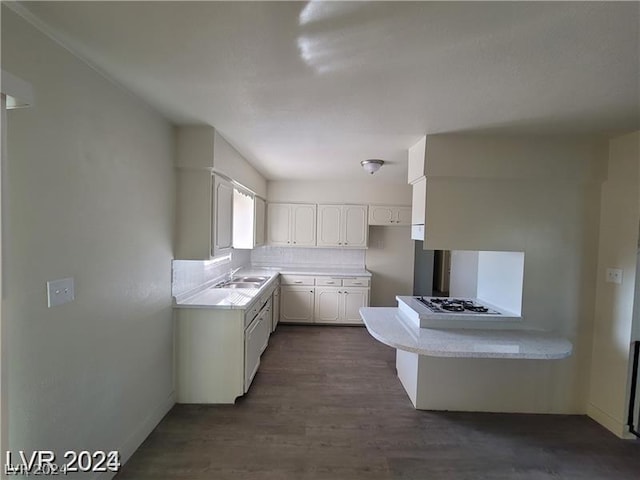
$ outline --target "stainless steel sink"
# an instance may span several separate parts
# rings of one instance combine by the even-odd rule
[[[270,278],[263,276],[236,276],[238,277],[233,277],[229,280],[220,283],[211,288],[249,289],[258,289]]]
[[[263,284],[256,282],[238,282],[234,281],[217,285],[215,288],[221,288],[242,289],[258,289]]]
[[[262,284],[263,283],[268,279],[268,277],[258,276],[246,276],[242,277],[234,277],[231,282],[253,282]]]

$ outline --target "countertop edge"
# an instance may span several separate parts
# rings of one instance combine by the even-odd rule
[[[544,353],[516,353],[462,350],[451,351],[434,348],[423,348],[387,338],[370,325],[371,320],[364,317],[368,310],[374,309],[378,311],[385,309],[387,314],[395,316],[400,314],[396,307],[364,307],[360,309],[360,314],[367,330],[372,337],[384,344],[397,349],[426,356],[442,358],[474,358],[524,360],[559,360],[570,357],[573,352],[573,346],[569,340],[559,336],[554,339],[566,342],[566,348],[561,351]],[[542,332],[533,330],[509,329],[508,331],[519,334],[523,337],[534,337],[543,334],[549,335],[549,332]],[[407,330],[407,328],[421,328],[405,322],[405,324],[399,324],[398,327]],[[450,329],[449,331],[464,336],[466,329]],[[467,330],[467,332],[473,331],[475,335],[469,335],[470,338],[478,338],[477,334],[481,329]],[[497,330],[487,330],[487,335],[495,334]],[[418,341],[412,338],[413,343]],[[543,337],[538,341],[543,342]]]

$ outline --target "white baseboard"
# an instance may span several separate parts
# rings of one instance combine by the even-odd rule
[[[118,450],[121,456],[120,460],[122,465],[129,459],[163,418],[175,404],[175,391],[172,391],[165,401],[150,412],[142,421],[131,433],[128,438],[124,441]],[[105,472],[96,476],[94,480],[110,480],[115,477],[117,472]]]
[[[587,415],[595,421],[603,426],[613,433],[613,434],[622,439],[631,439],[636,438],[628,430],[626,425],[622,422],[611,416],[602,410],[590,403],[587,405]]]

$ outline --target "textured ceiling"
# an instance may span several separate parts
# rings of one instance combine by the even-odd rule
[[[392,162],[375,175],[377,181],[405,182],[407,149],[425,133],[468,131],[612,135],[640,128],[639,99],[639,2],[618,3],[574,2],[563,3],[471,2],[27,2],[21,6],[59,40],[178,124],[206,123],[214,126],[269,179],[363,179],[359,160],[375,157]]]

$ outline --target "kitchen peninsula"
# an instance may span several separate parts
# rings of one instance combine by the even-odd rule
[[[571,355],[573,347],[569,341],[550,333],[519,328],[491,329],[471,328],[422,328],[398,308],[361,308],[360,312],[368,332],[377,340],[396,349],[396,366],[398,377],[416,409],[537,413],[561,413],[553,407],[553,379],[546,365],[549,360],[560,360]]]

